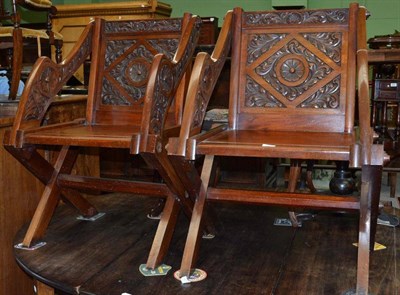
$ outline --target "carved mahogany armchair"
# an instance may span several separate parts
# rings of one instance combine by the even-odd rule
[[[37,44],[38,52],[38,56],[42,55],[41,44],[43,39],[48,42],[42,43],[47,45],[49,54],[51,54],[50,46],[55,45],[56,58],[59,62],[61,58],[62,36],[58,33],[52,31],[51,18],[54,8],[51,1],[47,0],[12,0],[12,10],[10,13],[6,13],[3,6],[2,9],[3,14],[1,17],[2,20],[10,20],[13,25],[5,26],[0,26],[0,49],[8,49],[8,62],[9,64],[7,68],[8,76],[10,80],[9,99],[14,101],[17,97],[18,87],[20,82],[23,63],[23,53],[25,45],[29,43],[33,43]],[[37,11],[47,13],[47,19],[46,28],[42,29],[35,29],[25,28],[21,26],[21,19],[20,6],[30,11]]]
[[[34,67],[20,101],[13,127],[4,140],[5,148],[41,181],[45,184],[45,189],[21,246],[30,247],[44,237],[46,229],[60,198],[71,204],[79,210],[84,217],[95,217],[98,211],[77,192],[91,190],[110,192],[125,192],[167,198],[166,203],[146,266],[152,269],[159,265],[168,247],[180,207],[190,218],[193,206],[169,160],[164,147],[170,135],[178,135],[182,112],[186,80],[185,76],[192,59],[199,33],[201,22],[200,18],[186,14],[182,19],[168,19],[124,21],[108,21],[96,19],[87,26],[75,47],[62,63],[57,64],[46,57],[39,58]],[[131,180],[105,178],[70,174],[81,147],[123,149],[127,150],[133,155],[140,155],[163,177],[164,183],[142,182]],[[90,55],[91,59],[90,79],[86,113],[86,118],[58,124],[42,126],[42,121],[48,107],[61,88]],[[41,147],[60,147],[60,152],[54,164],[46,160],[39,151]]]
[[[291,207],[345,210],[359,213],[359,233],[357,294],[367,294],[368,284],[369,250],[373,248],[381,181],[382,166],[385,156],[382,145],[373,144],[373,131],[369,125],[370,115],[365,21],[366,9],[352,3],[348,9],[244,12],[240,7],[233,10],[232,28],[222,32],[212,56],[202,52],[197,56],[190,81],[180,136],[169,140],[168,151],[187,190],[198,194],[193,213],[180,271],[180,277],[188,277],[196,265],[201,229],[208,201],[228,201]],[[240,157],[283,158],[292,160],[287,191],[233,189],[211,186],[210,177],[215,157]],[[320,192],[301,192],[295,189],[300,170],[299,162],[313,160],[347,161],[351,167],[360,168],[362,182],[359,196],[352,195],[344,197]],[[232,52],[228,124],[201,134],[201,126],[209,99],[230,45]],[[206,156],[200,176],[191,163],[198,154]],[[359,117],[356,123],[354,114],[357,106]],[[356,106],[356,88],[358,88],[358,103]],[[225,21],[230,22],[230,15]]]

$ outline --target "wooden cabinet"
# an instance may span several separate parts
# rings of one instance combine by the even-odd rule
[[[382,99],[399,100],[400,102],[400,80],[392,79],[377,79],[376,78],[375,83],[374,99]]]
[[[30,220],[35,209],[40,196],[40,190],[42,186],[33,175],[32,175],[5,150],[1,143],[0,150],[0,195],[0,239],[1,267],[0,286],[0,293],[13,295],[24,294],[29,295],[33,294],[33,282],[17,265],[14,259],[13,252],[13,240],[16,233],[22,225]],[[4,117],[0,119],[0,137],[3,139],[5,131],[12,125],[13,117]]]
[[[53,30],[63,35],[63,43],[62,54],[64,59],[71,50],[83,31],[86,25],[96,17],[100,17],[109,20],[129,20],[136,19],[159,18],[169,17],[171,13],[172,9],[170,5],[156,0],[150,0],[146,1],[138,1],[122,2],[102,3],[80,4],[74,4],[56,5],[56,12],[52,20]],[[84,82],[84,74],[82,67],[74,76],[82,83]]]
[[[394,79],[375,79],[373,88],[372,111],[372,125],[377,132],[379,132],[381,138],[383,139],[388,136],[394,140],[397,140],[400,130],[400,80]],[[394,130],[391,133],[389,129]]]
[[[1,142],[0,149],[0,262],[0,294],[15,295],[33,295],[33,282],[18,266],[15,261],[13,253],[14,237],[18,230],[26,223],[30,221],[35,210],[43,189],[43,185],[10,154],[6,151]],[[75,97],[58,99],[50,108],[45,119],[51,122],[57,122],[69,120],[78,117],[83,117],[85,113],[86,101],[86,97],[82,96],[73,96]],[[0,137],[2,143],[6,130],[12,126],[14,120],[13,113],[18,105],[14,103],[5,102],[0,104]],[[83,169],[91,173],[99,173],[97,161],[93,161],[93,155],[80,156],[82,159],[75,168],[80,171]]]

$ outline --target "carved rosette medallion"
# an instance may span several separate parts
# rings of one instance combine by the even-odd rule
[[[138,58],[130,62],[125,70],[125,76],[130,80],[131,84],[137,87],[138,87],[142,86],[146,84],[150,69],[150,64],[147,59],[142,58]]]
[[[297,86],[301,84],[306,80],[309,75],[309,71],[308,64],[307,60],[303,57],[298,55],[287,55],[279,60],[276,65],[277,75],[277,79],[283,84],[290,86]]]

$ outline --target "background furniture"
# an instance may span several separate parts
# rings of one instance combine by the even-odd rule
[[[15,100],[17,96],[18,86],[21,79],[21,73],[24,61],[23,56],[24,46],[26,46],[28,42],[34,42],[37,44],[38,56],[41,56],[41,47],[54,45],[56,47],[55,54],[55,60],[60,63],[61,57],[62,36],[60,34],[52,32],[51,21],[51,16],[53,7],[51,1],[45,1],[35,0],[31,1],[19,0],[12,0],[12,11],[8,12],[4,11],[3,0],[1,0],[2,6],[0,11],[4,14],[0,16],[0,21],[9,20],[12,24],[8,26],[0,26],[0,49],[7,49],[8,59],[8,64],[6,68],[10,82],[9,99]],[[19,10],[20,6],[26,9],[34,11],[45,11],[48,15],[47,27],[41,30],[35,29],[30,29],[21,27],[21,18]],[[42,44],[42,39],[47,42]]]
[[[53,30],[64,36],[63,49],[63,54],[66,55],[71,51],[87,24],[96,17],[100,17],[107,20],[128,20],[169,17],[171,13],[172,9],[170,5],[156,0],[151,0],[147,1],[134,1],[118,2],[104,3],[82,4],[70,4],[56,5],[52,21]],[[82,65],[74,75],[74,76],[80,83],[84,84],[84,69]]]
[[[385,136],[390,136],[393,140],[397,140],[400,130],[400,80],[390,79],[375,79],[374,82],[372,104],[372,125],[376,131],[378,131],[383,140]],[[391,112],[392,116],[392,124],[393,133],[389,134],[389,129],[388,112]]]

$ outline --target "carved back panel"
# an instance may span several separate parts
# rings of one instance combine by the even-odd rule
[[[306,131],[348,132],[353,128],[355,85],[355,23],[355,8],[348,9],[276,11],[256,12],[244,12],[240,9],[235,9],[235,18],[236,24],[234,33],[230,96],[231,95],[230,105],[231,111],[230,124],[232,128],[243,129],[267,129],[287,131],[301,130]]]
[[[113,21],[102,21],[99,43],[93,45],[91,73],[96,72],[91,78],[89,89],[89,108],[93,108],[93,113],[88,116],[96,124],[116,124],[140,126],[146,89],[152,61],[156,54],[163,53],[172,59],[178,46],[179,41],[184,23],[183,19],[151,19],[147,20]],[[172,120],[176,119],[174,115],[168,117]],[[175,103],[178,108],[183,103]]]

